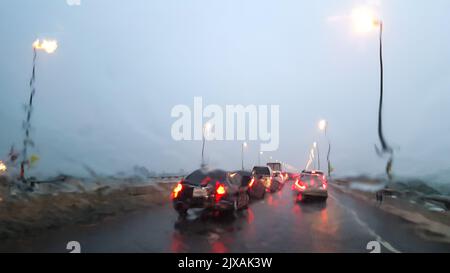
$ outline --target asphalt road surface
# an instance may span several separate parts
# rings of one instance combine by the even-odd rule
[[[380,242],[381,252],[450,252],[450,244],[427,241],[418,235],[415,226],[372,205],[343,193],[330,187],[330,195],[326,203],[295,204],[289,182],[281,192],[269,195],[263,200],[253,202],[248,210],[224,217],[218,217],[201,210],[191,211],[187,219],[180,220],[170,204],[112,218],[90,226],[75,226],[49,231],[36,237],[0,244],[0,252],[69,252],[66,248],[68,241],[78,241],[81,246],[81,252],[370,252],[366,246],[371,240]]]

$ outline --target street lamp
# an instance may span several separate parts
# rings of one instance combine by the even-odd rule
[[[206,136],[210,134],[209,133],[211,129],[211,124],[207,122],[207,123],[204,124],[202,132],[202,155],[201,153],[202,159],[201,164],[201,168],[204,168],[206,165],[204,158],[204,153],[206,140]]]
[[[381,145],[381,152],[375,145],[378,155],[385,153],[391,154],[387,164],[386,168],[386,172],[390,180],[391,178],[391,170],[393,158],[393,152],[392,148],[388,145],[383,133],[382,118],[383,97],[384,93],[383,70],[383,22],[375,16],[374,12],[369,9],[364,7],[353,9],[351,17],[353,21],[356,32],[371,32],[374,28],[378,28],[379,32],[379,54],[380,76],[380,94],[379,98],[378,119],[378,134]]]
[[[247,142],[243,142],[241,148],[241,156],[242,170],[244,170],[244,147],[245,149],[248,145],[247,144]]]
[[[0,160],[0,174],[1,174],[7,171],[7,167],[5,163],[4,162]]]
[[[263,155],[263,153],[261,150],[258,155],[258,166],[261,166],[261,155]]]
[[[33,143],[30,137],[31,119],[32,110],[33,102],[34,95],[36,91],[35,85],[36,69],[36,64],[37,54],[39,50],[44,51],[49,54],[54,53],[58,46],[57,40],[42,40],[37,39],[32,43],[33,53],[32,72],[30,82],[29,80],[30,91],[31,89],[30,96],[28,102],[27,112],[26,119],[23,124],[25,130],[25,134],[23,142],[22,159],[20,166],[20,179],[25,183],[25,164],[29,164],[29,161],[27,159],[27,152],[28,146],[33,144]]]
[[[328,122],[324,119],[321,119],[318,124],[319,130],[323,131],[328,143],[327,160],[327,171],[329,177],[331,174],[331,166],[330,159],[331,143],[327,133]]]

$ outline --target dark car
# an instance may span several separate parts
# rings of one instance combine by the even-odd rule
[[[326,200],[328,196],[328,192],[327,190],[328,186],[328,182],[326,177],[322,171],[316,171],[303,171],[300,176],[293,185],[292,188],[297,196],[297,201],[303,201],[313,199]]]
[[[249,197],[247,191],[248,186],[244,183],[242,183],[242,179],[235,178],[236,174],[217,169],[216,170],[198,169],[179,182],[173,190],[172,195],[173,205],[176,211],[182,216],[187,214],[188,209],[193,208],[208,208],[223,211],[232,211],[247,208],[249,201]]]

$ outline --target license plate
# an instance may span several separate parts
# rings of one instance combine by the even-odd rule
[[[203,188],[194,188],[193,191],[193,197],[206,197],[207,195],[207,190]]]

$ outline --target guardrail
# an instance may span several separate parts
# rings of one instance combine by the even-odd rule
[[[185,177],[186,176],[154,176],[152,177],[148,177],[151,179],[164,179],[162,180],[167,179],[181,179]]]
[[[421,198],[427,201],[431,201],[440,203],[444,205],[449,211],[450,209],[450,197],[446,196],[433,195],[429,196],[425,196]]]

